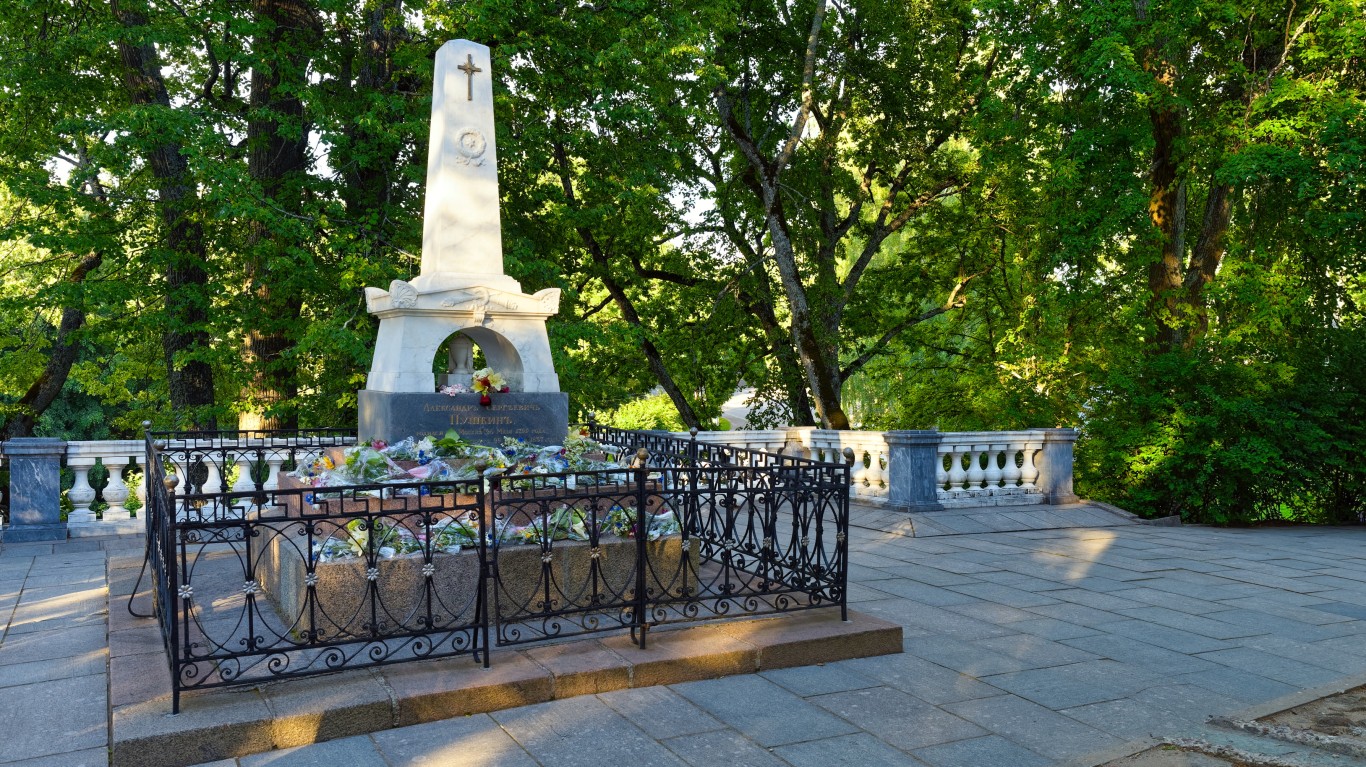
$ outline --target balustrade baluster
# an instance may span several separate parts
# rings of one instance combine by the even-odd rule
[[[253,452],[244,450],[237,453],[235,463],[237,470],[237,476],[232,488],[233,493],[251,493],[256,489],[255,482],[252,475],[255,462]]]
[[[966,475],[967,481],[967,490],[972,491],[981,490],[985,477],[985,472],[981,463],[981,455],[988,449],[990,445],[974,445],[969,448],[969,464]]]
[[[950,465],[948,476],[951,487],[949,491],[958,497],[967,491],[964,486],[969,474],[962,465],[964,451],[963,446],[954,445],[950,447]]]
[[[1023,464],[1021,468],[1021,487],[1028,490],[1037,490],[1035,483],[1040,473],[1035,463],[1035,456],[1042,448],[1041,443],[1031,443],[1025,443],[1022,451],[1023,459]]]
[[[74,474],[74,483],[67,495],[74,508],[68,515],[68,526],[81,526],[97,523],[96,514],[89,508],[98,495],[95,490],[89,483],[89,473],[95,464],[97,459],[76,449],[70,449],[68,453],[67,464]]]
[[[103,513],[103,521],[108,522],[118,520],[126,520],[131,518],[131,514],[124,505],[130,494],[128,488],[121,477],[126,468],[128,459],[126,456],[113,458],[104,463],[108,472],[108,482],[103,492],[104,500],[109,504]]]
[[[209,494],[214,494],[219,493],[223,490],[222,475],[219,468],[219,459],[212,453],[205,453],[202,458],[203,463],[206,471],[206,477],[204,482],[202,492]]]
[[[1006,445],[1000,444],[992,444],[986,453],[987,463],[985,471],[985,479],[986,487],[991,494],[996,494],[1000,489],[1003,476],[1003,470],[1000,463],[1002,456],[1006,449]]]
[[[870,466],[873,483],[872,491],[874,495],[885,496],[889,494],[888,467],[888,449],[884,441],[880,440],[876,447],[870,449],[871,462]]]
[[[1021,444],[1012,442],[1007,447],[1005,455],[1005,463],[1003,471],[1003,483],[1005,490],[1014,491],[1017,487],[1020,481],[1022,473],[1017,461],[1017,456],[1022,448]]]
[[[851,494],[865,494],[870,485],[869,469],[865,462],[865,450],[860,446],[852,447],[854,458],[851,475]]]
[[[949,481],[949,474],[945,467],[945,461],[951,448],[941,443],[936,449],[935,478],[936,496],[942,500],[947,496],[948,492],[946,488]]]
[[[282,466],[285,460],[284,456],[277,453],[271,453],[266,459],[268,470],[268,474],[262,488],[267,491],[273,491],[278,489],[279,475]]]

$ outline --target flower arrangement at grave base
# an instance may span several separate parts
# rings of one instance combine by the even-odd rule
[[[372,544],[377,559],[391,559],[402,555],[426,552],[429,540],[432,553],[458,554],[465,546],[478,544],[478,533],[474,523],[465,520],[446,518],[433,523],[429,529],[415,533],[402,526],[382,520],[353,519],[323,540],[312,544],[312,554],[315,562],[327,562],[366,557]]]
[[[637,511],[633,508],[628,509],[619,505],[612,505],[601,524],[601,529],[608,534],[626,538],[634,538],[637,530]],[[651,515],[646,524],[646,539],[653,541],[665,536],[678,534],[682,529],[673,511],[667,510],[658,514]]]
[[[500,447],[477,445],[466,441],[452,429],[440,437],[406,438],[389,444],[377,439],[345,449],[345,461],[336,466],[327,456],[300,467],[291,475],[319,488],[364,484],[410,484],[423,481],[446,482],[500,476],[508,489],[565,485],[564,473],[625,469],[622,464],[606,460],[602,446],[581,430],[568,433],[563,445],[538,446],[517,438],[506,438]],[[312,546],[314,562],[363,559],[373,554],[377,560],[430,553],[456,553],[479,542],[478,524],[469,519],[445,518],[436,521],[426,530],[412,530],[384,519],[356,518]],[[637,528],[636,509],[614,504],[600,517],[585,509],[563,505],[545,516],[520,525],[498,520],[488,532],[488,543],[540,545],[559,540],[588,541],[594,529],[602,537],[634,538]],[[672,510],[651,516],[646,527],[649,541],[680,533],[680,525]],[[426,488],[403,487],[390,491],[375,489],[369,493],[421,494]]]
[[[465,547],[478,545],[479,535],[476,522],[464,519],[446,518],[434,522],[428,530],[413,531],[381,519],[354,519],[312,547],[313,561],[321,563],[367,558],[372,548],[377,561],[410,554],[424,555],[429,545],[432,553],[456,554]],[[588,510],[562,505],[552,512],[521,526],[497,519],[488,535],[488,545],[545,545],[554,541],[591,541],[594,528],[600,538],[634,539],[637,528],[637,511],[615,503],[605,514],[598,518]],[[672,510],[652,515],[647,522],[647,540],[654,541],[681,533],[681,526]]]
[[[519,489],[534,481],[544,486],[563,486],[566,478],[555,476],[537,479],[541,475],[621,469],[622,465],[607,459],[601,446],[581,433],[567,435],[564,445],[537,446],[520,439],[507,438],[500,447],[473,444],[465,440],[454,430],[448,430],[439,440],[429,436],[418,439],[411,437],[390,444],[380,440],[373,440],[345,449],[343,462],[338,466],[325,456],[292,472],[290,476],[316,488],[356,485],[459,481],[502,475],[510,488]]]

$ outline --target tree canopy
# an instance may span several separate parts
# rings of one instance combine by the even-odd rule
[[[1221,523],[1276,516],[1339,521],[1366,513],[1366,343],[1361,302],[1366,298],[1366,13],[1360,0],[1138,0],[1031,5],[990,0],[608,1],[592,4],[290,0],[78,3],[34,0],[0,17],[0,417],[6,434],[97,438],[134,433],[145,418],[160,427],[352,425],[376,330],[361,289],[417,274],[433,56],[442,42],[462,36],[493,50],[506,268],[529,291],[558,286],[566,298],[549,332],[573,411],[658,411],[661,391],[682,425],[709,428],[741,382],[756,388],[751,425],[968,429],[1078,425],[1080,491],[1139,511]]]

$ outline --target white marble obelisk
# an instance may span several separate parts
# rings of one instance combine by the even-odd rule
[[[477,283],[520,293],[520,286],[504,275],[500,223],[500,213],[490,52],[487,47],[464,39],[445,43],[436,54],[425,205],[421,275],[411,283],[421,292]]]
[[[503,270],[491,62],[488,47],[466,40],[453,40],[443,45],[436,54],[421,271],[412,281],[394,280],[387,290],[366,288],[367,309],[381,320],[366,393],[434,393],[436,380],[431,368],[440,344],[457,331],[478,344],[488,362],[520,392],[559,392],[544,321],[558,312],[560,290],[553,287],[528,296]]]

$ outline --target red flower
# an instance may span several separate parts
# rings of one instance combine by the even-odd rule
[[[488,407],[492,405],[492,400],[489,394],[486,392],[481,395],[479,402],[480,406]]]
[[[505,385],[499,390],[501,394],[502,393],[509,393],[510,391],[510,387],[506,385]]]

